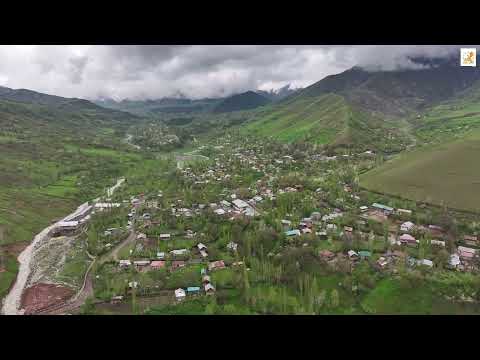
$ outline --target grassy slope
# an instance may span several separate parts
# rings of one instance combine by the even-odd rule
[[[480,211],[480,168],[477,163],[480,155],[480,131],[476,130],[470,133],[461,139],[438,145],[423,147],[412,152],[406,153],[365,174],[361,178],[361,184],[366,188],[387,193],[398,195],[406,198],[438,204],[444,203],[452,207],[476,211]]]
[[[325,144],[385,150],[398,149],[405,145],[406,139],[398,130],[399,126],[395,126],[366,111],[362,111],[352,105],[341,96],[333,94],[326,94],[318,96],[299,96],[293,97],[281,103],[267,107],[257,112],[251,122],[247,123],[243,129],[244,134],[252,133],[263,136],[270,136],[284,142],[306,141],[318,144]]]
[[[11,252],[10,248],[16,243],[28,244],[37,233],[52,221],[66,215],[77,206],[83,202],[91,199],[107,186],[113,183],[115,178],[140,160],[140,155],[130,152],[129,147],[120,141],[128,124],[128,115],[77,103],[75,109],[62,107],[61,109],[42,105],[0,100],[0,256],[0,267],[8,270],[0,273],[0,298],[6,292],[17,271],[15,257],[19,250]]]

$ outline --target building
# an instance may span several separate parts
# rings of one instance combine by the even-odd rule
[[[232,241],[228,243],[226,247],[230,250],[235,252],[236,250],[237,252],[238,244]]]
[[[201,243],[197,244],[198,251],[199,250],[205,250],[208,248],[202,243]]]
[[[204,275],[202,278],[202,283],[205,284],[210,283],[211,281],[211,279],[209,275]]]
[[[460,246],[459,246],[457,250],[457,252],[461,260],[466,261],[472,261],[476,254],[476,250],[471,248]]]
[[[412,211],[411,210],[403,209],[397,209],[396,213],[398,214],[396,215],[405,215],[409,216],[412,215]]]
[[[226,214],[226,211],[220,208],[215,210],[214,209],[214,213],[218,215],[222,215]]]
[[[321,250],[319,253],[319,255],[321,258],[329,260],[334,258],[336,254],[328,250]]]
[[[79,227],[79,221],[61,221],[59,222],[58,222],[54,231],[56,236],[57,235],[69,235],[75,233],[76,231]]]
[[[157,261],[152,261],[150,265],[152,269],[157,270],[165,267],[165,261],[159,261],[155,260]]]
[[[461,263],[460,258],[458,254],[451,254],[450,257],[449,261],[449,265],[454,268],[457,268]]]
[[[169,240],[171,238],[171,234],[167,233],[169,234],[160,234],[159,237],[161,240]]]
[[[185,290],[181,288],[175,290],[175,298],[179,301],[183,300],[184,298],[185,300],[186,295]]]
[[[296,229],[292,230],[290,230],[285,232],[285,235],[288,236],[297,236],[301,235],[301,234],[300,230]]]
[[[237,208],[242,209],[250,207],[250,205],[246,202],[240,199],[236,199],[231,202],[237,207]]]
[[[191,295],[198,294],[200,291],[200,287],[187,287],[187,294]]]
[[[177,256],[186,255],[188,253],[188,249],[178,249],[176,250],[169,251],[171,252],[169,253],[175,256]]]
[[[126,268],[130,266],[131,265],[131,261],[129,260],[120,260],[119,263],[120,268]]]
[[[422,259],[417,262],[418,265],[423,265],[429,267],[433,267],[433,262],[430,260],[426,259]]]
[[[358,254],[361,258],[366,258],[371,256],[371,252],[369,251],[359,251]]]
[[[353,259],[351,258],[356,258],[358,257],[358,253],[353,250],[349,250],[347,253],[349,257],[349,258]]]
[[[181,268],[185,266],[185,262],[183,261],[172,261],[171,269],[174,270],[179,269],[177,268]]]
[[[223,260],[219,260],[219,261],[210,262],[208,265],[208,270],[210,271],[219,269],[223,269],[227,267],[226,266]]]
[[[408,221],[401,224],[400,229],[401,232],[411,232],[414,228],[415,227],[414,223]]]
[[[215,287],[210,283],[208,283],[204,285],[204,289],[206,294],[209,295],[213,295],[215,292]]]
[[[412,236],[408,234],[404,234],[400,236],[399,240],[401,244],[414,245],[416,245],[420,242],[417,240]]]
[[[382,211],[385,215],[389,215],[393,213],[394,209],[394,208],[381,204],[377,203],[373,203],[372,206],[374,209]]]

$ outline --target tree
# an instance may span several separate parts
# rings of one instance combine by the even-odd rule
[[[337,289],[333,289],[330,294],[330,305],[332,309],[334,309],[338,307],[340,302],[338,290]]]
[[[446,249],[441,249],[437,254],[435,258],[435,262],[438,267],[443,268],[447,265],[450,257],[450,255]]]

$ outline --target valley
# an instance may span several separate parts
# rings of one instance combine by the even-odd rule
[[[168,98],[142,101],[86,101],[0,87],[0,296],[5,314],[207,314],[271,315],[276,314],[480,314],[480,206],[480,174],[476,159],[480,156],[479,77],[477,70],[463,69],[447,61],[419,70],[369,72],[355,67],[301,89],[275,93],[249,91],[223,98],[205,99]]]

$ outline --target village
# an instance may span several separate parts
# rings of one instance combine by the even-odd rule
[[[220,310],[234,303],[232,311],[256,313],[295,313],[299,308],[316,313],[333,312],[344,303],[351,305],[353,300],[362,290],[361,281],[353,274],[362,271],[378,281],[386,277],[398,277],[411,272],[420,272],[426,276],[435,272],[478,273],[480,240],[472,219],[459,224],[453,222],[444,209],[433,209],[405,200],[391,199],[363,191],[357,184],[358,172],[375,165],[378,160],[372,151],[334,156],[319,155],[312,149],[293,149],[287,146],[277,146],[255,140],[237,142],[233,134],[221,139],[215,139],[196,149],[205,159],[177,164],[174,159],[167,160],[171,173],[142,187],[143,178],[127,180],[117,192],[91,205],[85,204],[73,215],[59,223],[55,235],[76,235],[87,242],[90,254],[101,258],[94,270],[93,291],[97,303],[109,304],[109,313],[115,313],[117,308],[146,313],[159,306],[168,307],[170,312],[181,313],[184,305],[192,301],[207,304],[213,301]],[[339,276],[348,280],[322,290],[321,280]],[[305,304],[303,298],[308,293],[314,304]],[[150,299],[147,306],[139,307],[143,298]]]

